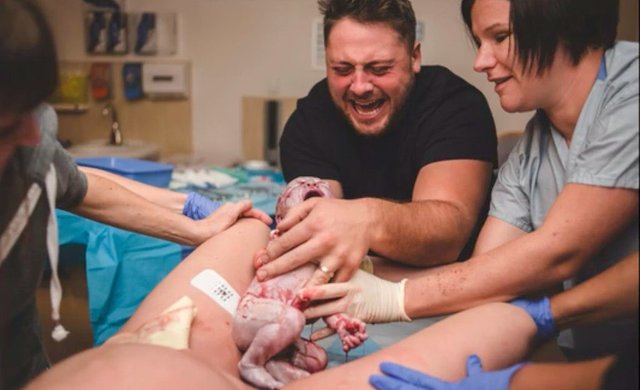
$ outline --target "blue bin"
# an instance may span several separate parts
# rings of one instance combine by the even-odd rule
[[[140,182],[159,187],[167,187],[170,182],[173,170],[173,165],[138,159],[115,157],[92,157],[90,158],[77,158],[76,163],[81,166],[102,169]]]

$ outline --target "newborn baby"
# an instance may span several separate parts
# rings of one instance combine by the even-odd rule
[[[327,361],[326,352],[319,346],[310,341],[301,338],[300,334],[305,324],[305,318],[302,312],[309,304],[299,299],[298,293],[311,277],[316,268],[316,264],[307,264],[288,273],[260,283],[254,278],[245,294],[239,303],[233,324],[233,335],[235,343],[244,354],[238,365],[241,377],[248,382],[258,387],[272,389],[279,388],[291,381],[305,377],[326,367]],[[290,208],[312,197],[333,197],[327,183],[315,177],[300,177],[289,183],[278,199],[276,209],[276,224],[282,220]],[[342,314],[338,314],[323,318],[328,327],[336,331],[342,341],[343,349],[347,351],[360,345],[367,337],[364,322]],[[277,236],[277,228],[271,235]]]

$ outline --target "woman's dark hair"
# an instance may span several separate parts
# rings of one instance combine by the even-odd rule
[[[614,44],[617,32],[619,5],[619,0],[510,0],[510,26],[514,39],[516,53],[526,72],[535,70],[537,74],[541,74],[551,66],[557,49],[561,45],[567,50],[574,64],[578,63],[589,49],[610,48]],[[476,0],[462,0],[461,11],[463,19],[470,34],[472,30],[471,10]]]
[[[0,0],[0,113],[22,113],[30,110],[48,98],[56,88],[58,81],[58,68],[54,43],[50,29],[43,15],[37,6],[31,0]]]
[[[410,53],[412,51],[415,43],[416,35],[416,19],[410,1],[406,0],[319,0],[318,5],[321,13],[324,17],[324,41],[326,46],[332,27],[340,20],[344,18],[349,18],[361,23],[383,23],[387,24],[400,35],[401,39],[405,42]]]

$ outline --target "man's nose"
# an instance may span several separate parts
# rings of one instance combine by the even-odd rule
[[[350,87],[350,91],[357,96],[361,96],[367,94],[373,90],[373,84],[371,83],[370,76],[365,73],[367,72],[361,71],[354,72],[352,82]]]

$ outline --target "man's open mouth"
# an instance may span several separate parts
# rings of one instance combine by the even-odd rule
[[[370,116],[375,115],[384,104],[386,99],[379,99],[374,101],[366,103],[360,103],[352,100],[351,103],[353,109],[360,115],[366,116]]]

